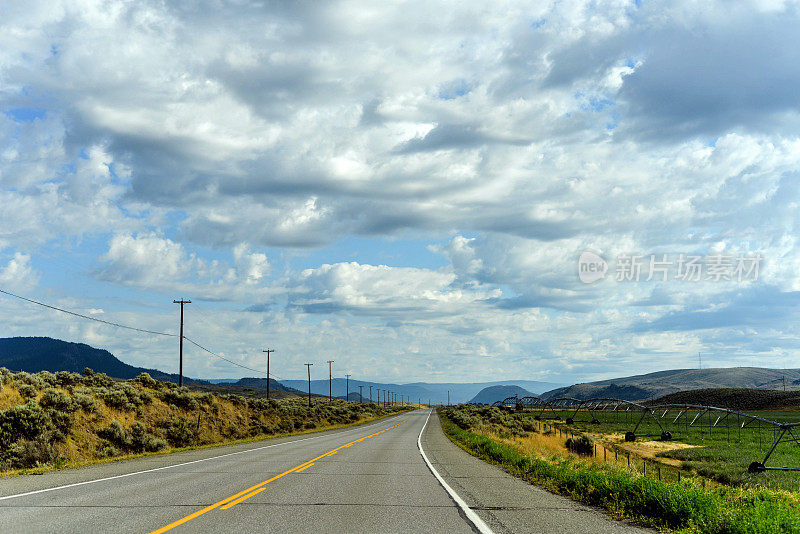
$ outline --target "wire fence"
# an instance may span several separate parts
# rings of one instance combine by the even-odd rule
[[[710,405],[666,403],[640,403],[614,398],[577,399],[564,397],[548,399],[532,396],[522,398],[512,397],[496,402],[492,406],[531,412],[537,421],[551,421],[551,425],[571,427],[602,428],[604,432],[619,432],[627,443],[642,438],[653,438],[663,441],[669,441],[678,436],[705,444],[725,444],[728,448],[740,446],[742,454],[752,456],[746,466],[748,473],[763,473],[767,471],[800,471],[800,423],[796,412],[784,411],[770,411],[763,414],[743,412]],[[787,462],[776,466],[777,461]]]

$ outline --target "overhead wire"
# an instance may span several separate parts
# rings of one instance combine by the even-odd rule
[[[51,305],[32,299],[27,298],[2,289],[0,289],[0,293],[31,303],[64,313],[97,322],[116,327],[145,333],[170,337],[179,337],[178,334],[162,332],[146,329],[144,329],[101,319],[68,310]]]
[[[111,321],[108,321],[55,306],[33,299],[22,296],[0,288],[0,293],[10,296],[14,298],[77,317],[116,327],[139,332],[170,337],[181,337],[177,334],[157,331],[135,327]],[[264,371],[247,366],[231,360],[203,346],[184,335],[183,339],[194,345],[205,352],[236,366],[242,368],[258,373],[263,373]],[[283,380],[283,379],[270,372],[270,376]]]

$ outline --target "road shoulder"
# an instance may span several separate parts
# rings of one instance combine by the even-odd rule
[[[560,533],[590,532],[597,534],[624,532],[656,532],[614,519],[601,510],[572,501],[565,497],[553,494],[539,487],[510,475],[498,467],[472,456],[450,441],[442,430],[438,416],[434,410],[422,438],[422,447],[438,472],[459,495],[496,533],[507,532],[537,532]]]

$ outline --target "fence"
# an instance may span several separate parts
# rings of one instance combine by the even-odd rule
[[[689,404],[646,404],[612,398],[598,398],[583,400],[565,397],[548,399],[532,396],[519,398],[509,397],[492,405],[510,409],[532,411],[537,421],[563,421],[568,427],[577,423],[591,424],[610,423],[627,428],[624,433],[625,441],[632,442],[641,437],[655,437],[668,442],[676,435],[699,432],[702,438],[705,432],[710,437],[719,437],[721,432],[731,442],[731,430],[735,432],[734,439],[742,440],[742,433],[750,433],[751,439],[757,442],[760,449],[762,442],[768,449],[762,458],[754,458],[747,468],[750,473],[762,473],[766,471],[800,471],[800,467],[766,465],[781,444],[793,444],[800,447],[800,421],[778,421],[752,414],[713,406]]]

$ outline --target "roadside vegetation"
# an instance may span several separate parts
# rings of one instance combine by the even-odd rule
[[[444,432],[458,445],[475,456],[499,465],[510,473],[555,492],[585,503],[605,508],[615,516],[664,530],[683,532],[726,533],[759,533],[800,532],[800,492],[745,485],[731,485],[711,483],[687,470],[680,480],[660,480],[651,473],[649,477],[636,469],[631,469],[597,454],[596,436],[575,431],[561,432],[558,427],[536,421],[531,412],[513,412],[494,407],[461,406],[444,408],[439,411]]]
[[[131,380],[119,381],[87,369],[82,374],[65,372],[15,373],[0,367],[0,473],[13,473],[34,469],[68,467],[109,459],[181,448],[227,443],[330,428],[367,421],[399,411],[401,407],[382,407],[377,404],[317,400],[308,408],[306,399],[292,398],[273,400],[207,393],[193,393],[172,383],[156,381],[145,373]]]

